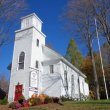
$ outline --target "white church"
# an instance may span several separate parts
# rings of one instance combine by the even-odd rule
[[[8,101],[11,102],[18,99],[22,93],[27,100],[30,97],[34,94],[46,94],[50,96],[56,97],[67,96],[74,99],[74,98],[81,99],[81,95],[88,96],[89,94],[89,88],[87,83],[85,82],[86,76],[80,71],[70,63],[62,56],[53,50],[46,46],[45,41],[46,36],[42,31],[42,23],[43,23],[35,13],[32,13],[32,14],[25,16],[21,18],[21,27],[19,30],[15,31],[15,35],[14,50],[13,55],[11,72],[10,83],[9,88]]]

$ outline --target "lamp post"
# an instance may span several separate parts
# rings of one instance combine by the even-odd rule
[[[102,59],[101,49],[100,44],[99,37],[98,33],[97,24],[96,18],[94,18],[96,29],[96,33],[98,44],[100,57],[101,63],[101,67],[103,75],[104,84],[106,95],[107,101],[108,99],[108,93],[106,83],[105,77],[105,73]]]

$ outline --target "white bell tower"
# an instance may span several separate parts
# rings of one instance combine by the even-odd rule
[[[32,89],[36,88],[38,89],[38,93],[40,92],[39,88],[40,82],[39,76],[37,76],[37,78],[35,82],[31,82],[30,78],[31,76],[31,72],[42,71],[42,67],[41,62],[43,61],[42,46],[43,45],[45,45],[45,37],[46,37],[42,32],[42,22],[37,16],[35,13],[33,13],[29,15],[21,18],[21,29],[14,32],[16,33],[15,38],[14,49],[12,62],[11,75],[10,80],[9,93],[8,98],[9,102],[13,101],[15,98],[16,94],[15,90],[18,83],[22,85],[23,86],[22,90],[22,94],[27,98],[33,93]],[[38,81],[39,79],[39,83]]]

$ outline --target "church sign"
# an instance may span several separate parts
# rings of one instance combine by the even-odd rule
[[[32,87],[37,88],[38,84],[38,77],[36,72],[34,70],[32,73],[31,71],[30,80],[30,87]]]
[[[30,86],[29,91],[33,91],[37,93],[38,93],[38,88],[33,87],[35,88],[31,87]]]

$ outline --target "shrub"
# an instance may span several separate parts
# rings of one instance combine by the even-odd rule
[[[2,105],[6,105],[8,102],[7,98],[6,97],[0,101],[1,106]]]
[[[31,97],[32,98],[37,98],[38,96],[39,95],[34,93]]]
[[[28,105],[31,106],[43,104],[41,99],[39,98],[31,98],[29,99],[28,100]]]
[[[89,95],[90,99],[95,99],[95,95],[94,91],[91,91],[90,89]]]
[[[29,106],[33,106],[36,105],[36,99],[34,98],[30,98],[28,102]]]
[[[65,96],[61,96],[61,101],[64,101],[62,102],[66,101],[70,101],[71,99],[70,98]]]
[[[40,94],[39,96],[38,94],[38,99],[39,97],[43,104],[46,97],[49,97],[45,94]]]
[[[35,98],[35,104],[38,105],[42,104],[42,102],[40,98]]]
[[[81,94],[81,100],[84,101],[89,100],[89,97],[83,94]]]
[[[9,104],[9,108],[16,109],[20,108],[22,105],[18,102],[13,102]]]
[[[19,100],[24,100],[25,98],[22,94],[19,98]]]
[[[21,105],[23,102],[24,99],[25,101],[25,97],[22,95],[21,95],[18,100],[18,101]]]
[[[18,102],[16,102],[15,105],[16,109],[20,108],[22,105]]]
[[[46,97],[44,101],[44,104],[52,103],[53,101],[51,97]]]
[[[59,103],[59,98],[58,97],[54,97],[52,98],[54,103]]]
[[[13,102],[9,104],[9,108],[16,109],[16,104],[17,103]]]
[[[28,107],[29,106],[28,101],[28,100],[23,100],[22,106],[24,107]]]

